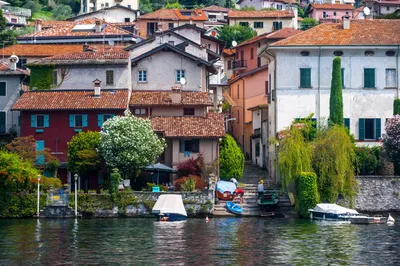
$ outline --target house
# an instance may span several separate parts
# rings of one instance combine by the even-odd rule
[[[353,18],[354,12],[354,7],[350,4],[310,4],[305,11],[305,14],[321,23],[330,22],[336,22],[342,19],[343,16],[347,16],[347,15]]]
[[[215,37],[217,34],[217,28],[221,27],[228,24],[228,14],[229,8],[221,7],[216,5],[212,5],[207,7],[202,8],[208,19],[208,20],[204,22],[204,28],[208,31],[207,35],[210,35]]]
[[[137,25],[139,36],[147,37],[152,35],[158,31],[162,31],[170,29],[181,26],[185,24],[191,24],[200,28],[204,28],[204,22],[208,20],[206,14],[200,9],[187,10],[171,9],[160,9],[151,13],[145,14],[137,18]]]
[[[96,18],[101,19],[108,22],[134,22],[139,15],[140,17],[140,11],[124,5],[117,4],[112,6],[111,6],[100,9],[96,9],[95,11],[87,12],[83,12],[73,17],[66,19],[68,21],[78,21],[83,20],[89,18]],[[81,1],[81,4],[84,4],[85,1]],[[132,2],[137,2],[136,0]],[[129,0],[124,0],[127,1]]]
[[[88,19],[77,21],[64,21],[50,25],[46,22],[47,28],[42,28],[43,21],[39,20],[35,20],[35,33],[27,34],[17,38],[17,42],[20,44],[86,44],[92,44],[97,43],[113,45],[125,45],[135,43],[141,41],[141,38],[131,32],[100,19],[94,18],[88,18]]]
[[[20,121],[19,112],[12,112],[11,108],[18,98],[21,92],[22,91],[27,89],[26,83],[29,78],[29,73],[21,69],[17,68],[18,57],[14,55],[9,58],[9,63],[1,63],[0,66],[0,135],[10,134],[8,133],[19,134],[19,129]]]
[[[340,24],[324,23],[296,35],[270,45],[264,55],[272,60],[269,71],[271,75],[272,97],[268,112],[271,123],[268,136],[273,136],[290,125],[297,118],[306,117],[313,113],[318,124],[326,124],[329,116],[329,104],[332,66],[332,62],[335,57],[340,56],[342,63],[342,76],[344,115],[344,123],[353,135],[358,145],[380,145],[382,136],[385,132],[385,120],[393,115],[393,100],[399,97],[399,64],[398,47],[400,43],[400,34],[394,34],[400,31],[400,20],[351,20],[346,16]],[[275,153],[277,146],[270,145],[269,169],[276,169]]]
[[[256,30],[258,35],[270,32],[284,28],[291,28],[296,29],[298,28],[297,15],[297,9],[293,10],[274,10],[246,11],[230,10],[228,14],[229,21],[229,25],[237,25],[248,26]]]
[[[108,0],[104,1],[90,0],[83,0],[79,2],[81,3],[80,15],[81,14],[83,14],[92,12],[97,11],[101,11],[105,9],[108,10],[108,9],[118,5],[121,6],[128,8],[128,9],[137,10],[139,9],[139,0]]]
[[[400,0],[364,0],[363,3],[366,7],[370,8],[370,12],[372,16],[385,15],[395,13],[400,7]]]
[[[31,10],[29,9],[14,6],[10,6],[8,2],[1,1],[0,4],[1,9],[3,14],[3,16],[6,20],[8,28],[9,27],[20,27],[25,26],[27,25],[27,21],[31,16]]]
[[[282,10],[297,9],[298,4],[296,0],[240,0],[236,3],[239,4],[241,8],[246,6],[251,7],[255,7],[256,10],[260,10],[266,8],[274,8],[278,10]]]
[[[240,44],[236,48],[235,59],[232,63],[233,77],[228,82],[229,87],[228,94],[235,104],[231,108],[230,121],[228,128],[241,147],[246,157],[251,159],[254,150],[252,150],[252,136],[255,130],[252,123],[252,108],[258,106],[267,104],[271,95],[270,95],[268,63],[267,59],[259,56],[270,44],[277,41],[299,33],[300,31],[289,28],[285,28],[274,32],[263,34],[255,37]],[[266,138],[261,145],[264,145],[267,140]]]
[[[252,112],[252,122],[253,132],[251,136],[250,135],[251,141],[251,147],[252,155],[251,153],[252,164],[264,169],[267,165],[267,156],[269,143],[268,142],[268,104],[262,104],[257,106],[255,106],[247,109]]]

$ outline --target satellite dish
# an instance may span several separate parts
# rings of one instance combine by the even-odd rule
[[[113,40],[108,40],[108,45],[113,46],[115,43]]]
[[[89,7],[92,8],[94,7],[94,3],[89,3]]]
[[[185,85],[187,81],[186,80],[186,79],[182,77],[181,79],[180,77],[180,83],[183,85]]]
[[[363,10],[363,13],[368,16],[370,13],[370,9],[367,7],[366,6]]]
[[[232,46],[235,47],[237,46],[237,42],[236,41],[232,41]]]

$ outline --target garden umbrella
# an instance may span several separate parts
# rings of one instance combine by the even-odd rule
[[[160,163],[155,163],[157,164],[151,164],[143,168],[142,167],[142,171],[153,172],[157,172],[157,186],[159,182],[159,173],[161,172],[172,173],[176,173],[177,171],[172,168],[169,167],[165,165]]]

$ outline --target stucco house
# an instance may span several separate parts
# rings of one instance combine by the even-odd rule
[[[349,4],[315,4],[317,3],[308,5],[306,11],[305,9],[305,14],[321,23],[330,22],[336,22],[342,19],[343,16],[349,16],[353,19],[355,9],[354,9],[353,5]]]
[[[83,20],[89,18],[96,18],[104,20],[108,22],[127,22],[127,23],[136,21],[136,17],[140,16],[140,11],[131,7],[125,6],[123,5],[117,4],[112,6],[106,7],[89,12],[83,12],[73,17],[66,19],[68,21],[78,21]],[[81,4],[85,2],[86,1],[81,1]]]
[[[217,34],[217,30],[219,27],[223,27],[224,25],[228,24],[228,14],[229,8],[221,7],[216,5],[212,5],[207,7],[202,8],[202,9],[205,13],[208,19],[208,20],[204,22],[204,27],[207,31],[207,33],[205,34],[215,37]]]
[[[239,25],[248,26],[256,30],[258,35],[271,32],[277,30],[284,28],[289,28],[298,29],[297,9],[294,10],[270,10],[250,11],[230,10],[228,14],[229,21],[229,25]]]
[[[81,0],[80,3],[81,7],[80,12],[80,14],[91,13],[89,12],[99,11],[113,7],[119,5],[128,8],[128,9],[137,10],[139,9],[139,0],[107,0],[103,1],[97,0]]]
[[[246,6],[251,7],[255,7],[257,11],[258,10],[265,8],[274,8],[278,10],[282,10],[297,9],[298,2],[295,0],[240,0],[236,3],[239,4],[241,8]]]
[[[361,2],[367,7],[370,8],[370,12],[372,16],[384,15],[394,13],[399,9],[400,9],[400,0],[365,0]]]
[[[23,8],[16,6],[11,6],[8,2],[2,1],[0,1],[0,7],[2,11],[3,15],[3,16],[6,20],[7,26],[12,28],[25,26],[28,24],[28,20],[31,16],[31,10],[29,9]]]
[[[326,124],[329,116],[329,104],[332,66],[332,62],[335,57],[339,56],[342,60],[344,123],[355,137],[357,145],[380,145],[382,136],[385,132],[385,120],[393,115],[393,100],[400,97],[399,86],[399,65],[398,47],[400,43],[400,34],[387,34],[400,32],[400,20],[351,20],[347,17],[339,24],[324,23],[287,39],[272,44],[263,55],[271,60],[269,72],[271,76],[272,93],[273,97],[268,110],[269,118],[272,122],[269,131],[269,136],[275,136],[280,131],[291,125],[293,119],[306,117],[313,113],[318,124]],[[276,178],[276,161],[275,152],[277,147],[271,144],[268,163]]]

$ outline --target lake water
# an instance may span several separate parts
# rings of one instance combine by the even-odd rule
[[[170,223],[162,223],[149,219],[95,219],[37,220],[33,219],[7,220],[0,220],[0,265],[22,265],[95,264],[108,265],[112,264],[135,265],[279,265],[400,265],[400,226],[374,225],[355,225],[321,221],[250,218],[213,218],[207,224],[204,219],[191,219],[184,222]],[[400,217],[395,217],[400,221]]]

